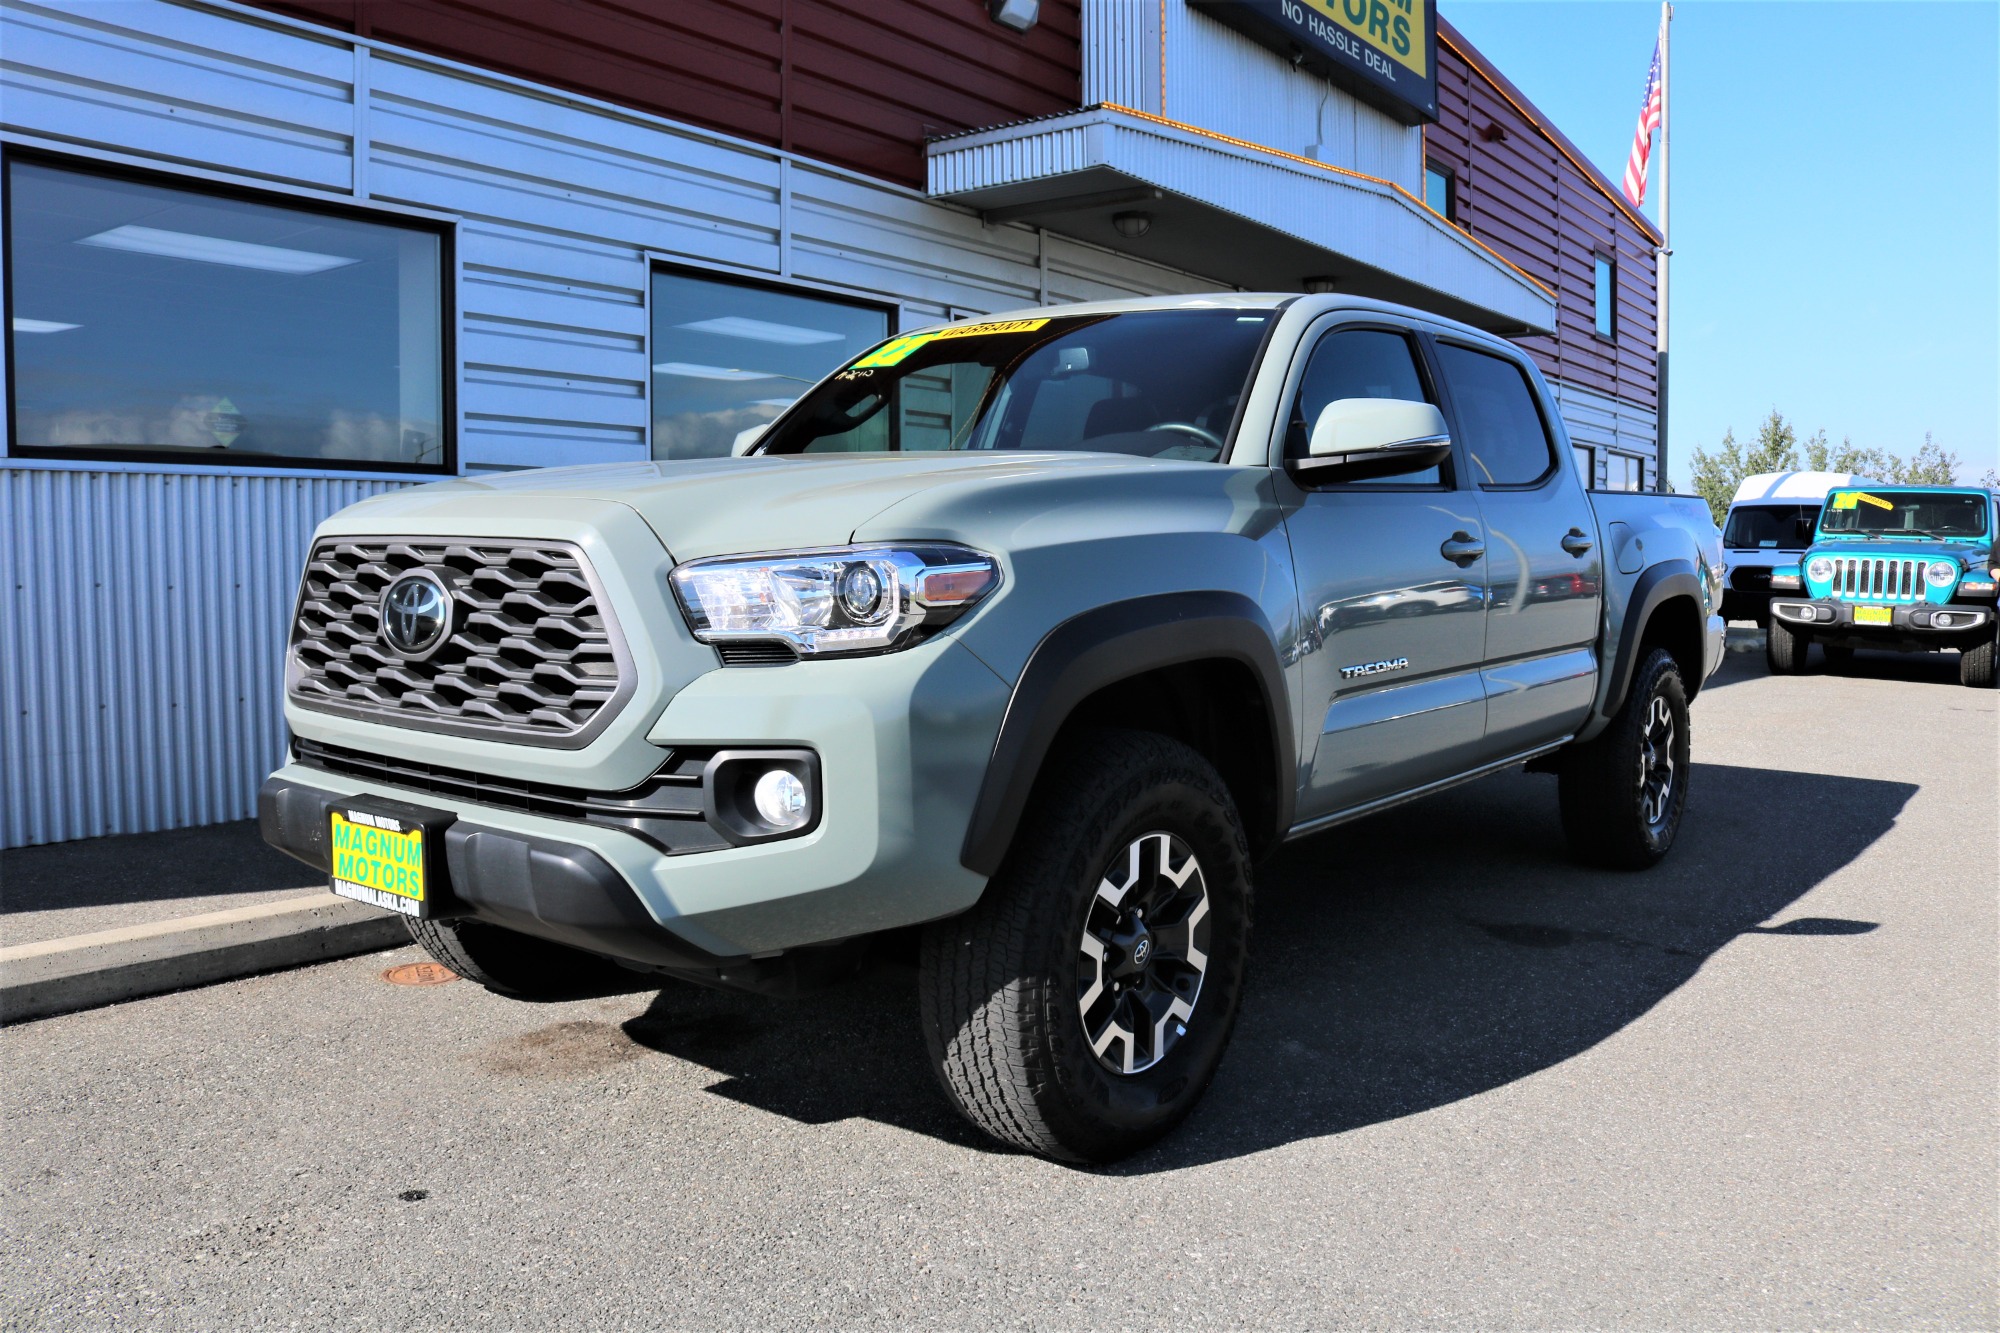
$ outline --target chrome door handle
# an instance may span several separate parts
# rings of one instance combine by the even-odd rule
[[[1464,531],[1457,531],[1439,547],[1442,556],[1463,568],[1482,557],[1485,552],[1485,545]]]
[[[1568,534],[1562,538],[1560,544],[1565,551],[1574,557],[1581,558],[1593,548],[1593,543],[1580,528],[1572,528]]]

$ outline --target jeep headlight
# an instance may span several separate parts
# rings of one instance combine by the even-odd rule
[[[1926,582],[1934,587],[1949,587],[1957,581],[1960,570],[1956,562],[1948,560],[1937,560],[1930,563],[1925,571]]]
[[[1809,580],[1815,583],[1825,583],[1831,581],[1833,574],[1833,564],[1830,558],[1822,556],[1813,558],[1806,567],[1806,573]]]
[[[907,646],[958,617],[1000,584],[1000,567],[992,557],[959,545],[928,544],[872,545],[695,560],[674,568],[669,579],[695,637],[705,643],[782,642],[804,657],[889,651]]]

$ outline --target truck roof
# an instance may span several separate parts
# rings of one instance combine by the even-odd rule
[[[1756,474],[1745,478],[1740,484],[1732,500],[1732,505],[1769,501],[1821,501],[1832,488],[1853,485],[1879,485],[1871,479],[1855,474],[1812,471],[1784,471]]]
[[[1054,315],[1083,316],[1154,310],[1272,310],[1295,305],[1311,318],[1328,311],[1348,309],[1420,319],[1485,342],[1499,341],[1493,334],[1421,308],[1341,293],[1305,294],[1294,292],[1251,292],[1219,291],[1206,293],[1129,298],[1005,310],[978,316],[966,322],[988,323]],[[941,320],[935,324],[922,325],[904,332],[948,326]]]

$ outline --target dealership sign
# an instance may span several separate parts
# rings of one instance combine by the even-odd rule
[[[1188,0],[1192,6],[1233,27],[1286,57],[1339,83],[1357,96],[1407,124],[1437,119],[1434,0]]]

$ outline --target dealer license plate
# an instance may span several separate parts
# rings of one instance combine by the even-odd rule
[[[1854,620],[1856,624],[1885,625],[1892,625],[1892,607],[1859,606],[1854,609]]]
[[[421,823],[371,811],[337,809],[330,812],[331,887],[335,893],[388,910],[419,917],[429,915],[426,831]]]

